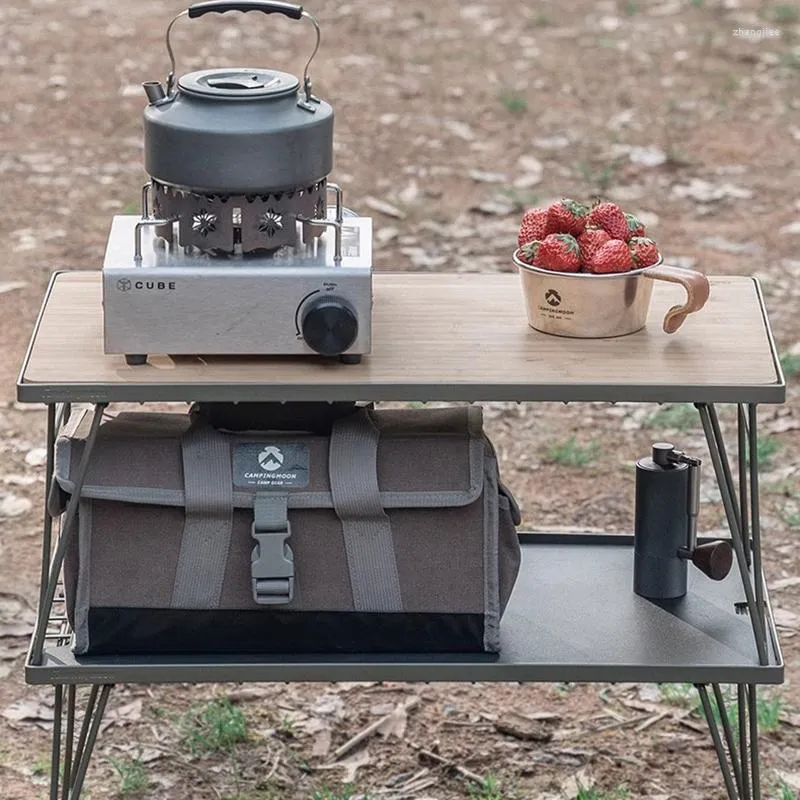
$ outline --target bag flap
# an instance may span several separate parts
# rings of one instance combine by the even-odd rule
[[[483,433],[481,408],[475,406],[434,409],[404,409],[369,411],[370,419],[380,432],[377,459],[378,482],[383,508],[421,508],[463,506],[474,502],[483,491],[486,440]],[[100,425],[81,497],[147,505],[184,506],[181,438],[189,434],[191,426],[208,423],[186,414],[123,412]],[[330,438],[326,436],[283,431],[240,434],[218,431],[214,433],[229,442],[234,485],[234,507],[252,508],[254,493],[273,490],[287,493],[289,508],[333,508],[328,467]],[[78,417],[59,438],[56,445],[55,478],[60,487],[70,494],[74,489],[74,479],[89,429],[89,414]]]

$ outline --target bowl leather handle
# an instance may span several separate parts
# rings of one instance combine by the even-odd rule
[[[705,275],[700,272],[662,264],[648,268],[642,276],[655,280],[661,280],[679,284],[684,287],[687,295],[686,302],[682,305],[675,305],[668,310],[663,321],[663,330],[669,334],[676,332],[683,323],[688,315],[703,308],[709,297],[710,289],[709,281]]]

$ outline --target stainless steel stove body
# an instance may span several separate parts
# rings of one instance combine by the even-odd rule
[[[103,267],[104,339],[106,353],[126,354],[130,363],[141,363],[149,353],[188,354],[338,355],[344,362],[356,361],[371,349],[372,265],[372,220],[366,217],[344,216],[341,225],[341,260],[336,263],[336,229],[331,228],[305,246],[280,248],[276,253],[213,255],[185,248],[156,235],[154,226],[143,224],[137,216],[116,216],[113,221]],[[137,225],[139,229],[141,258],[135,258]]]
[[[308,69],[321,41],[318,22],[300,6],[276,0],[205,0],[174,16],[165,33],[171,69],[165,85],[152,80],[143,85],[148,101],[143,118],[145,167],[151,179],[142,189],[142,217],[115,217],[103,268],[105,352],[124,354],[129,364],[143,363],[149,354],[319,354],[356,362],[371,347],[371,221],[343,209],[341,189],[327,179],[333,163],[333,108],[313,94]],[[177,78],[170,34],[176,21],[232,11],[278,14],[313,23],[317,41],[301,80],[278,70],[246,67],[200,70]]]

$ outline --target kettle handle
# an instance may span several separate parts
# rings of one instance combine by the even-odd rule
[[[208,13],[218,13],[223,14],[229,11],[238,11],[242,12],[259,11],[266,14],[279,13],[295,20],[301,19],[303,12],[303,6],[282,2],[269,2],[269,0],[239,0],[239,2],[227,2],[223,0],[208,0],[204,2],[195,3],[187,9],[187,16],[191,19],[198,18]]]
[[[167,28],[165,39],[166,47],[170,60],[170,72],[167,79],[166,95],[171,98],[175,82],[176,61],[170,38],[172,28],[181,17],[195,19],[210,13],[224,14],[229,11],[239,11],[245,13],[251,11],[259,11],[265,14],[279,13],[291,19],[299,20],[304,17],[310,20],[316,32],[316,41],[314,49],[305,66],[303,76],[303,88],[306,100],[300,105],[309,110],[314,111],[313,103],[318,102],[311,92],[312,85],[308,72],[311,63],[320,48],[321,34],[319,25],[315,17],[303,9],[301,5],[273,0],[208,0],[194,4],[174,17]]]

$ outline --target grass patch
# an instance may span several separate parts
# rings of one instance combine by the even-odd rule
[[[702,719],[705,718],[701,699],[693,684],[659,684],[659,692],[664,702],[668,704],[691,709],[694,714]],[[781,695],[776,693],[766,697],[762,693],[756,699],[756,714],[760,730],[765,733],[775,731],[780,728],[780,716],[784,707],[784,701]],[[724,685],[721,689],[726,712],[731,725],[735,729],[738,724],[738,709],[737,694],[735,688]],[[716,723],[721,724],[719,713],[712,691],[708,692]]]
[[[775,5],[768,9],[767,16],[770,21],[776,23],[780,23],[791,24],[800,22],[800,8],[794,4],[783,3]]]
[[[180,718],[178,726],[182,743],[194,755],[201,753],[209,753],[232,749],[234,745],[247,740],[247,725],[245,715],[226,698],[218,698],[203,705],[191,708]]]
[[[786,378],[792,378],[800,374],[800,354],[784,353],[779,359],[783,373]]]
[[[123,795],[138,793],[146,789],[149,785],[149,780],[145,766],[139,758],[127,759],[129,758],[117,758],[109,755],[107,759],[118,775],[120,783],[119,789],[119,793]]]
[[[51,761],[49,757],[41,756],[34,763],[31,769],[32,775],[38,777],[46,776],[50,774]]]
[[[546,448],[544,455],[544,460],[549,463],[554,463],[571,467],[582,467],[591,465],[600,453],[600,444],[593,442],[586,446],[579,444],[574,436],[565,441],[553,444]]]
[[[795,792],[784,782],[782,780],[778,787],[779,794],[778,796],[778,800],[800,800]]]
[[[506,187],[500,187],[497,193],[506,198],[513,204],[514,211],[521,212],[536,206],[539,203],[540,197],[537,193]]]
[[[640,5],[636,2],[632,2],[632,0],[627,0],[623,5],[623,11],[626,16],[631,17],[637,14],[640,10]]]
[[[685,403],[673,405],[666,404],[658,409],[647,419],[645,424],[649,428],[673,429],[683,431],[698,427],[700,423],[699,414],[692,404]]]
[[[586,161],[580,161],[577,166],[578,171],[582,181],[591,188],[593,195],[605,196],[614,182],[615,176],[620,163],[621,159],[615,159],[602,165],[596,166]]]
[[[553,19],[545,12],[540,12],[533,18],[532,22],[533,26],[538,27],[548,27],[554,25]]]
[[[505,89],[499,94],[499,100],[508,112],[516,116],[523,116],[528,110],[528,104],[527,100],[523,94],[517,90]]]
[[[593,787],[587,788],[581,787],[572,800],[629,800],[630,794],[626,787],[621,786],[608,790],[604,790]]]
[[[781,441],[777,438],[773,436],[763,436],[758,439],[756,458],[759,468],[764,468],[770,466],[772,457],[781,449],[782,445]]]
[[[793,511],[784,515],[784,520],[790,528],[800,528],[800,512]]]
[[[504,793],[497,779],[491,775],[486,777],[479,786],[470,785],[468,791],[468,795],[471,800],[511,800],[511,796]]]

